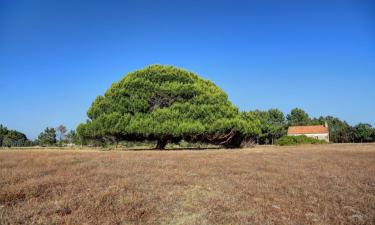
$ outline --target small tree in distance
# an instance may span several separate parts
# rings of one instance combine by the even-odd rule
[[[57,132],[59,137],[59,141],[62,142],[65,137],[66,131],[67,133],[67,128],[63,125],[59,125],[56,129]]]
[[[47,127],[38,137],[38,141],[39,145],[44,146],[50,146],[55,145],[57,141],[56,138],[56,130],[53,128],[49,128]]]
[[[77,144],[82,144],[80,140],[80,138],[76,132],[77,131],[71,130],[66,134],[66,141],[70,144],[74,144],[79,145]]]

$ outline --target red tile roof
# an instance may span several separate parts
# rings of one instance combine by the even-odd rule
[[[315,134],[328,133],[328,128],[322,125],[319,125],[315,126],[292,126],[288,128],[288,134]]]

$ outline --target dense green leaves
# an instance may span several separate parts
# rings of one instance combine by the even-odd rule
[[[124,77],[121,81],[112,85],[103,96],[98,96],[88,111],[89,120],[78,127],[77,131],[81,136],[93,139],[109,139],[117,141],[124,140],[154,140],[166,142],[172,142],[187,139],[193,141],[206,141],[231,147],[238,146],[238,140],[235,145],[232,140],[244,137],[259,132],[258,127],[246,121],[236,107],[232,105],[225,93],[211,82],[203,79],[192,73],[172,66],[153,65],[144,69],[133,72]]]
[[[343,121],[338,118],[330,116],[325,117],[313,118],[310,122],[310,124],[315,125],[323,124],[327,122],[329,129],[330,141],[336,143],[341,143],[354,142],[354,136],[353,129],[347,122]]]
[[[289,127],[290,126],[294,126],[309,125],[310,121],[310,119],[308,115],[304,110],[297,108],[296,108],[292,110],[290,114],[287,115],[287,119]]]
[[[276,109],[271,109],[267,111],[263,111],[257,110],[244,113],[247,115],[252,115],[260,121],[260,126],[261,130],[260,134],[255,137],[258,144],[270,144],[275,143],[275,140],[285,135],[287,131],[288,126],[309,125],[323,125],[327,123],[329,128],[330,142],[337,143],[362,142],[375,142],[375,129],[369,124],[365,124],[361,123],[353,127],[346,122],[331,116],[312,118],[302,109],[294,108],[288,115],[286,121],[282,112]]]
[[[27,146],[31,145],[31,142],[27,139],[26,135],[20,132],[13,130],[8,130],[7,128],[0,124],[0,147],[18,147]]]
[[[284,114],[279,110],[277,109],[271,109],[267,111],[262,111],[258,110],[250,112],[244,113],[248,116],[252,116],[260,122],[260,127],[261,131],[259,135],[256,137],[257,143],[262,144],[272,144],[279,138],[286,134],[286,131],[287,127]]]
[[[328,143],[323,140],[320,140],[312,138],[303,135],[301,136],[285,136],[277,140],[277,144],[282,146],[289,145],[293,145],[310,144],[324,144]]]
[[[360,123],[354,127],[355,131],[355,137],[358,142],[366,142],[375,141],[372,139],[374,132],[374,130],[370,124],[366,124]]]
[[[57,141],[56,136],[56,130],[53,128],[49,128],[47,127],[38,137],[38,144],[42,146],[48,146],[55,145]]]

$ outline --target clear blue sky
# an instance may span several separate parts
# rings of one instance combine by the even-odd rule
[[[219,1],[190,0],[182,1],[94,1],[78,1],[0,0],[0,123],[26,133],[29,138],[34,138],[47,126],[55,127],[62,123],[73,129],[81,122],[86,120],[86,111],[97,95],[103,94],[110,84],[119,80],[128,72],[153,64],[167,64],[185,68],[213,81],[227,92],[231,100],[242,110],[278,108],[287,113],[294,107],[302,107],[312,116],[333,115],[352,123],[367,122],[375,125],[375,5],[373,0],[305,1],[268,1]]]

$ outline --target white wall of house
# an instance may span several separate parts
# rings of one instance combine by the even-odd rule
[[[298,136],[305,135],[305,136],[321,140],[325,140],[323,141],[329,142],[329,134],[327,133],[323,133],[319,134],[288,134],[288,136]]]

